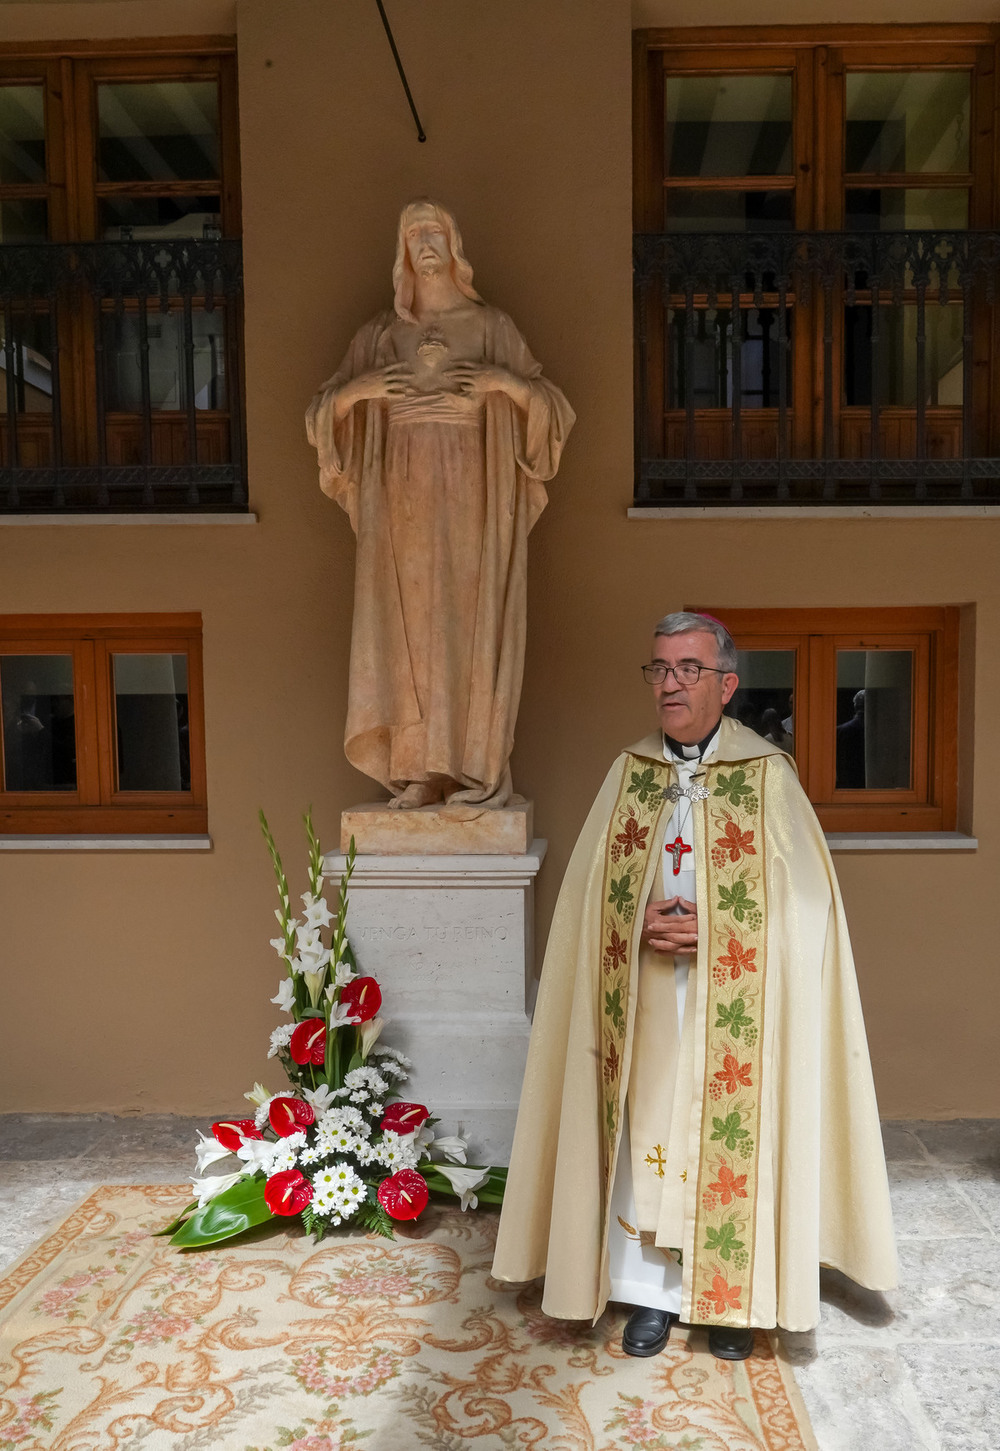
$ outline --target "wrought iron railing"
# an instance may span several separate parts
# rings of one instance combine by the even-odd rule
[[[241,387],[242,251],[238,240],[207,238],[0,246],[0,512],[247,510]]]
[[[701,233],[641,234],[634,237],[636,372],[636,501],[638,505],[883,505],[1000,503],[1000,434],[995,396],[998,358],[991,369],[1000,233],[911,231],[847,233]]]

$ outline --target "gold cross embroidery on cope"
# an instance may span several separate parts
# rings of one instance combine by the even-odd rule
[[[645,1163],[654,1169],[658,1177],[662,1179],[664,1177],[665,1159],[663,1146],[658,1144],[654,1147],[653,1151],[645,1156]]]

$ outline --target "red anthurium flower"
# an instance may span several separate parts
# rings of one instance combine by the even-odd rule
[[[397,1220],[414,1220],[425,1208],[429,1198],[428,1186],[422,1176],[414,1170],[406,1168],[385,1179],[377,1191],[377,1199],[388,1215]]]
[[[288,1096],[280,1096],[272,1100],[269,1106],[269,1121],[272,1128],[279,1137],[287,1137],[296,1132],[307,1127],[315,1121],[315,1113],[311,1106],[302,1100]]]
[[[430,1115],[428,1109],[423,1105],[405,1102],[394,1102],[387,1106],[380,1125],[382,1130],[391,1130],[401,1135],[409,1134],[419,1128]]]
[[[299,1023],[292,1035],[289,1049],[292,1059],[298,1064],[303,1065],[307,1064],[320,1065],[324,1063],[327,1034],[324,1020],[320,1018],[310,1018]]]
[[[352,1017],[362,1022],[366,1022],[375,1017],[381,1005],[382,997],[377,981],[371,977],[360,977],[346,984],[341,991],[340,1002],[348,1006]]]
[[[262,1139],[262,1133],[257,1129],[254,1119],[245,1119],[241,1120],[221,1121],[212,1125],[213,1133],[219,1143],[231,1152],[235,1152],[241,1145],[244,1138],[251,1139]]]
[[[312,1186],[297,1169],[277,1173],[268,1179],[265,1186],[265,1200],[272,1214],[289,1216],[297,1214],[312,1200],[314,1192]]]

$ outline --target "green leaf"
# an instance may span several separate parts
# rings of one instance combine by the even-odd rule
[[[624,873],[618,880],[612,878],[610,894],[608,900],[620,913],[627,903],[633,902],[633,895],[630,890],[631,878],[628,873]]]
[[[745,770],[737,767],[728,778],[724,773],[720,772],[717,778],[718,782],[713,795],[726,798],[736,807],[740,806],[744,798],[753,794],[753,786],[747,783]]]
[[[489,1167],[489,1177],[484,1183],[473,1191],[481,1204],[502,1204],[507,1177],[507,1168],[503,1166]],[[460,1193],[453,1188],[446,1176],[434,1165],[425,1163],[420,1166],[419,1173],[423,1176],[432,1192],[445,1194],[458,1199]],[[474,1169],[480,1166],[467,1166]],[[487,1166],[481,1166],[485,1172]]]
[[[734,1039],[739,1039],[742,1029],[752,1025],[753,1019],[745,1014],[745,1001],[742,997],[738,997],[729,1005],[717,1004],[718,1016],[715,1027],[727,1028]]]
[[[197,1200],[193,1200],[176,1218],[167,1225],[155,1232],[153,1237],[165,1236],[174,1233],[184,1222],[191,1213],[197,1206]]]
[[[748,911],[755,910],[758,905],[749,895],[746,883],[741,880],[735,882],[731,889],[719,884],[719,911],[730,911],[737,922],[743,922]]]
[[[736,1228],[732,1222],[726,1222],[717,1230],[711,1227],[706,1228],[707,1239],[704,1248],[708,1250],[716,1250],[722,1260],[729,1261],[733,1251],[742,1249],[745,1245],[742,1241],[736,1238]]]
[[[626,793],[636,795],[640,803],[645,804],[648,799],[654,792],[656,788],[656,774],[654,768],[648,766],[641,774],[635,771],[631,772],[630,783]]]
[[[363,1061],[360,1051],[355,1051],[348,1063],[346,1072],[350,1072],[355,1069],[363,1066]]]
[[[716,1141],[721,1140],[730,1151],[736,1150],[738,1140],[750,1137],[748,1131],[742,1128],[740,1114],[736,1112],[732,1112],[724,1119],[713,1117],[714,1131],[711,1136],[711,1140]]]
[[[611,1017],[616,1030],[621,1031],[624,1027],[624,1012],[621,1000],[621,988],[616,988],[613,993],[605,992],[605,1015]]]
[[[266,1182],[263,1177],[244,1178],[197,1210],[172,1236],[170,1243],[178,1248],[193,1249],[235,1237],[248,1229],[266,1222],[273,1217],[264,1197]]]

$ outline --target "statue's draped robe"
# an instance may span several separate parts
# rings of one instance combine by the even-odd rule
[[[870,1289],[894,1287],[896,1262],[884,1158],[858,989],[838,885],[822,832],[789,760],[779,749],[728,717],[703,777],[709,796],[692,804],[699,908],[699,948],[690,975],[670,1121],[663,1124],[665,1171],[658,1245],[682,1249],[682,1320],[700,1323],[810,1329],[819,1322],[819,1264],[834,1266]],[[657,969],[639,939],[644,908],[659,883],[666,819],[661,793],[674,777],[656,733],[617,759],[596,799],[567,869],[551,928],[541,981],[493,1273],[508,1282],[545,1276],[543,1309],[552,1316],[591,1319],[600,1314],[609,1296],[607,1203],[616,1165],[632,1061],[640,952],[644,971]]]
[[[347,511],[357,537],[356,578],[345,751],[353,765],[397,793],[409,782],[445,777],[449,799],[500,806],[511,794],[509,763],[522,677],[525,637],[527,536],[548,500],[543,482],[554,476],[574,415],[561,391],[546,380],[510,318],[492,307],[482,307],[483,362],[504,367],[530,384],[530,402],[526,413],[497,391],[476,400],[455,395],[371,401],[356,405],[340,423],[334,419],[333,398],[346,381],[397,361],[393,330],[401,325],[394,313],[383,313],[358,331],[338,372],[320,389],[307,414],[307,434],[319,453],[321,487]]]

